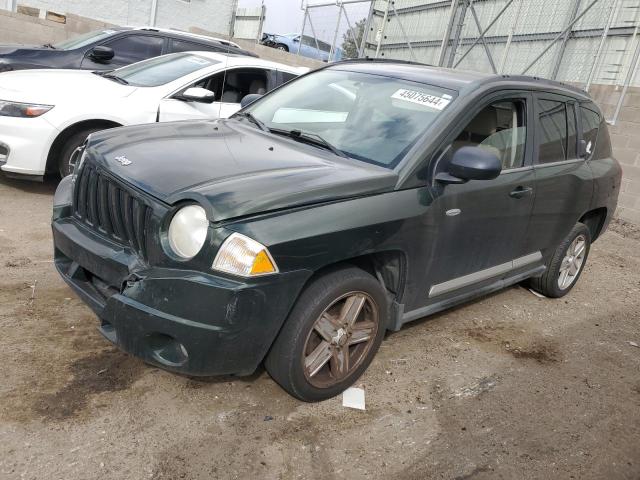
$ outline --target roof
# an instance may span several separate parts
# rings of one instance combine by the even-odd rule
[[[227,39],[215,37],[172,29],[148,26],[126,26],[124,27],[115,27],[110,29],[117,31],[128,30],[138,30],[151,31],[183,37],[210,42],[215,42],[241,49],[241,46]]]
[[[517,75],[501,75],[447,68],[404,61],[366,59],[337,62],[329,65],[325,68],[337,69],[391,76],[405,80],[429,84],[456,91],[478,88],[492,83],[512,84],[518,88],[548,89],[567,94],[584,98],[589,98],[586,92],[571,85],[556,81],[529,76]]]
[[[213,59],[219,62],[223,63],[227,66],[235,67],[240,66],[263,67],[267,69],[275,69],[292,73],[296,73],[300,75],[309,71],[309,69],[305,67],[296,67],[276,62],[274,62],[255,57],[250,57],[243,55],[239,55],[232,53],[228,54],[219,52],[203,51],[191,51],[189,52],[180,52],[181,54],[186,53],[194,54]],[[173,56],[177,54],[169,54]]]

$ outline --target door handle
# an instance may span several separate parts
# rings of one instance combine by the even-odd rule
[[[533,188],[531,187],[527,187],[519,186],[514,190],[509,193],[510,197],[519,199],[529,195],[533,192]]]

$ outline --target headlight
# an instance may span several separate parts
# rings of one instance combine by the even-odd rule
[[[0,116],[19,117],[30,118],[37,117],[47,112],[54,107],[50,105],[35,104],[15,102],[0,100]]]
[[[278,272],[276,264],[265,246],[254,240],[244,235],[238,233],[234,233],[226,239],[215,258],[212,268],[224,272],[245,277],[259,276]]]
[[[169,228],[168,235],[169,245],[172,251],[178,256],[184,259],[189,259],[194,257],[201,249],[205,242],[209,225],[204,208],[197,205],[190,205],[182,208],[173,216]]]

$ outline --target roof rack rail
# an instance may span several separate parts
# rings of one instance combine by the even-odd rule
[[[367,62],[376,63],[390,63],[403,64],[424,66],[428,66],[433,67],[434,65],[418,62],[406,60],[401,60],[385,58],[379,58],[363,57],[365,58],[353,59],[349,59],[341,60],[336,62],[332,62],[331,65],[346,63],[363,63]]]

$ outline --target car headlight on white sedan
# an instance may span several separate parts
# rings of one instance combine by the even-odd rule
[[[0,116],[31,118],[37,117],[47,112],[54,107],[51,105],[35,104],[0,100]]]
[[[278,268],[266,247],[258,242],[246,236],[239,233],[234,233],[225,240],[217,254],[213,263],[212,269],[244,277],[252,277],[270,274],[278,272]]]
[[[186,260],[193,258],[202,248],[206,240],[209,224],[205,211],[200,205],[189,205],[182,208],[175,213],[170,223],[168,233],[168,241],[171,251],[180,258]]]

